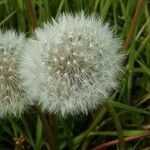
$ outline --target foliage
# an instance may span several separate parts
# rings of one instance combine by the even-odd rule
[[[126,142],[126,149],[140,150],[146,148],[148,149],[148,137],[150,131],[148,131],[150,122],[149,115],[150,115],[149,110],[150,109],[148,105],[150,100],[150,25],[150,13],[148,9],[149,3],[146,0],[141,13],[138,17],[138,21],[135,27],[135,31],[132,38],[127,52],[128,54],[128,58],[126,62],[126,74],[122,81],[118,90],[111,98],[111,104],[115,109],[120,119],[120,121],[123,127],[123,135],[128,142]],[[135,11],[137,0],[32,0],[32,4],[35,9],[37,19],[37,23],[39,26],[42,22],[53,19],[51,17],[57,18],[61,12],[75,12],[83,10],[90,14],[93,11],[97,13],[104,21],[108,21],[113,28],[113,29],[124,41],[128,35],[129,28],[132,21],[132,17]],[[84,150],[89,149],[110,141],[117,139],[115,125],[110,115],[105,107],[101,108],[87,116],[77,116],[73,118],[61,119],[55,119],[56,123],[51,126],[55,129],[57,127],[56,131],[57,135],[57,145],[60,150],[69,149],[82,149]],[[43,150],[48,149],[48,146],[41,121],[32,109],[17,119],[11,117],[0,120],[0,150],[24,149]],[[25,32],[28,37],[32,34],[32,26],[29,14],[26,8],[25,0],[0,0],[0,27],[4,30],[13,28],[20,32]],[[116,146],[112,146],[112,149],[117,149]],[[131,137],[130,141],[127,139],[126,137]],[[48,114],[47,116],[48,120],[50,117]]]

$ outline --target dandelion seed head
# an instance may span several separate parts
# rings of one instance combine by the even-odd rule
[[[29,55],[26,51],[26,59],[24,60],[23,67],[26,67],[27,71],[23,72],[23,74],[27,87],[31,86],[32,89],[37,89],[31,92],[31,97],[35,97],[39,100],[43,107],[43,109],[51,113],[57,113],[63,116],[79,114],[81,112],[86,114],[90,111],[96,108],[99,104],[103,104],[106,100],[110,92],[117,87],[118,83],[117,77],[120,73],[122,60],[124,59],[124,54],[119,51],[121,47],[121,40],[113,35],[112,31],[109,29],[108,24],[104,24],[101,20],[97,18],[93,15],[87,17],[84,13],[80,13],[75,15],[63,14],[59,17],[57,21],[53,21],[53,24],[48,23],[44,24],[42,29],[38,28],[35,32],[36,41],[31,40],[29,44],[27,49],[32,49],[32,53]],[[30,77],[38,74],[38,79],[33,83]],[[41,62],[44,62],[44,65],[41,65]]]
[[[22,45],[23,45],[25,41],[24,39],[24,35],[18,35],[13,31],[8,31],[4,32],[0,31],[0,117],[4,117],[8,114],[12,114],[16,115],[18,113],[22,112],[25,106],[25,97],[24,93],[23,88],[24,87],[20,86],[21,82],[20,73],[19,75],[18,67],[19,67],[22,50]]]

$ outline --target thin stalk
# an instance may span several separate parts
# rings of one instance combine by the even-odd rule
[[[56,149],[57,147],[56,142],[57,144],[57,135],[58,131],[57,124],[57,119],[56,115],[52,114],[48,114],[46,117],[49,128],[52,130],[53,136],[55,143],[54,142]]]
[[[101,14],[102,19],[105,20],[107,13],[111,5],[112,1],[113,0],[109,0],[105,1],[105,4]]]
[[[145,0],[138,0],[135,12],[134,13],[130,26],[127,34],[127,37],[124,44],[123,50],[126,51],[127,51],[130,43],[132,39],[134,32],[135,31],[138,19],[138,18],[140,15],[144,6]]]
[[[50,150],[56,150],[55,141],[55,137],[54,139],[53,133],[50,127],[49,126],[46,118],[44,114],[43,116],[43,114],[39,108],[35,107],[35,109],[40,118],[44,128],[45,132],[46,133],[48,142],[50,147]]]
[[[106,108],[104,106],[99,112],[92,123],[86,131],[76,137],[75,137],[73,141],[75,146],[77,146],[81,143],[83,139],[87,137],[90,132],[94,130],[97,125],[103,117],[106,112]]]
[[[56,129],[57,123],[57,117],[56,116],[52,114],[49,114],[46,116],[47,120],[49,126],[53,132],[53,134],[56,141],[56,137],[55,137],[57,134],[57,127]]]
[[[65,132],[65,134],[67,138],[67,142],[69,149],[70,150],[74,150],[73,140],[73,136],[71,130],[70,130],[68,125],[65,121],[67,120],[63,120],[61,121]]]
[[[30,18],[33,29],[37,26],[36,15],[35,11],[32,4],[31,0],[24,0],[25,2],[26,7]]]
[[[106,112],[107,111],[105,107],[102,107],[100,111],[99,111],[91,124],[87,130],[78,136],[74,138],[74,144],[78,146],[84,138],[88,138],[89,133],[95,130],[96,127],[99,122],[100,124],[100,122],[104,116]],[[83,144],[83,148],[82,146],[83,150],[86,146],[87,148],[88,143],[85,141]],[[110,100],[114,99],[114,98],[116,95],[116,93],[114,93],[110,98]],[[91,141],[87,139],[88,142]]]
[[[94,7],[95,12],[97,9],[97,5],[98,7],[99,0],[96,0]]]
[[[14,11],[3,20],[0,22],[0,26],[1,26],[6,22],[15,14],[16,14],[17,10]]]
[[[81,149],[82,150],[87,150],[88,148],[88,146],[90,142],[92,139],[92,137],[89,137],[90,132],[95,131],[95,129],[98,123],[100,123],[100,119],[101,121],[103,117],[106,112],[106,108],[104,106],[101,111],[100,110],[97,116],[96,116],[93,122],[90,127],[89,127],[85,133],[85,137],[86,139],[83,143]]]
[[[92,150],[98,150],[109,149],[109,147],[115,145],[119,143],[119,141],[117,140],[112,140],[114,141],[110,141],[103,144],[97,146],[91,149]],[[146,131],[148,132],[145,132],[145,133],[133,136],[126,137],[125,140],[126,141],[130,142],[131,141],[135,141],[140,139],[144,137],[150,136],[150,132]]]
[[[112,106],[111,102],[109,100],[106,104],[106,107],[108,111],[109,111],[111,115],[113,120],[116,127],[117,132],[119,140],[119,144],[120,150],[125,150],[125,144],[124,140],[123,131],[121,124],[119,120],[119,118],[117,114]]]
[[[61,0],[60,4],[57,11],[55,18],[59,18],[58,17],[61,11],[64,4],[65,0]]]
[[[54,136],[54,132],[52,132],[51,124],[53,124],[52,121],[52,119],[50,125],[48,123],[49,119],[48,121],[47,118],[45,116],[38,107],[34,107],[34,108],[39,116],[43,125],[45,132],[46,136],[47,134],[47,139],[51,150],[56,150],[56,142]],[[33,8],[32,1],[30,0],[24,0],[28,13],[29,14],[33,30],[37,25],[37,23],[35,9]]]

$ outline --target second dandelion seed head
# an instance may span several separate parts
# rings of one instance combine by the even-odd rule
[[[22,83],[19,71],[19,67],[22,57],[22,53],[24,46],[25,42],[25,38],[23,34],[18,35],[15,31],[10,30],[4,32],[0,31],[0,117],[4,117],[9,114],[19,115],[17,114],[20,113],[21,113],[27,105],[27,101],[25,92],[21,84],[23,84]]]

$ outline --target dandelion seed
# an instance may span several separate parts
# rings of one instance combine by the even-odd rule
[[[64,57],[61,57],[61,60],[64,60]]]
[[[63,116],[79,114],[80,112],[87,114],[91,110],[95,109],[99,104],[103,104],[106,100],[112,90],[117,88],[118,82],[118,76],[120,75],[121,65],[124,58],[124,54],[119,51],[121,47],[121,43],[120,39],[115,37],[110,29],[109,30],[108,24],[103,24],[101,20],[97,18],[93,15],[87,16],[83,13],[74,15],[70,14],[63,14],[59,17],[57,21],[54,21],[52,25],[49,23],[45,24],[42,29],[38,29],[35,31],[36,41],[31,40],[29,44],[27,49],[33,51],[29,57],[29,52],[26,52],[26,58],[22,64],[23,68],[28,71],[23,72],[24,79],[28,88],[28,94],[30,91],[32,97],[37,98],[40,102],[44,109],[51,113],[57,113]],[[35,74],[38,75],[38,79],[33,83],[31,76],[34,76]],[[44,60],[45,66],[41,65],[41,60]],[[51,81],[46,80],[51,76]],[[45,52],[47,57],[43,56]],[[33,93],[32,89],[36,89]],[[48,44],[48,47],[44,46]],[[52,69],[47,69],[50,67]],[[54,50],[57,49],[57,52]]]

